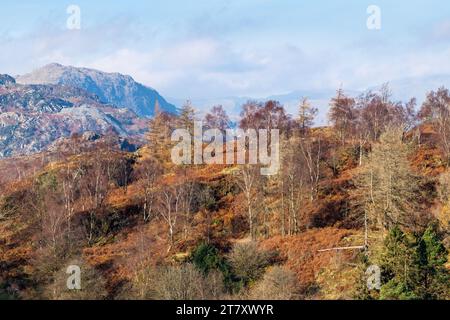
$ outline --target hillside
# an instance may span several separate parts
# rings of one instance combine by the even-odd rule
[[[136,151],[128,141],[114,135],[83,134],[57,140],[47,150],[35,155],[0,160],[0,296],[18,299],[370,299],[448,299],[450,295],[448,254],[449,242],[450,173],[440,124],[428,116],[421,118],[430,108],[435,108],[433,94],[450,97],[447,91],[440,90],[431,94],[409,128],[400,131],[397,120],[406,122],[408,108],[382,99],[378,92],[362,107],[349,97],[341,95],[332,100],[331,127],[311,128],[314,112],[312,106],[303,104],[296,120],[286,115],[283,107],[275,101],[245,105],[239,124],[241,128],[277,127],[282,129],[280,169],[274,176],[260,175],[260,165],[227,164],[175,165],[171,159],[170,132],[182,121],[191,121],[196,116],[191,106],[184,106],[179,115],[159,113],[149,121],[148,141]],[[71,291],[66,288],[66,269],[73,265],[81,267],[84,279],[83,291]],[[381,269],[380,288],[367,287],[366,271],[372,265]],[[214,108],[205,120],[208,126],[227,122],[225,110]],[[374,122],[364,121],[364,126],[354,127],[369,112]],[[340,113],[344,107],[352,112]],[[410,272],[405,276],[405,264]]]

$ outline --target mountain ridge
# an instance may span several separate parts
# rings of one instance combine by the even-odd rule
[[[88,68],[82,68],[71,66],[65,66],[58,63],[50,63],[27,74],[21,75],[16,77],[16,82],[20,84],[32,85],[41,84],[54,84],[79,88],[98,96],[101,102],[123,108],[127,108],[135,112],[139,117],[150,117],[154,115],[154,108],[157,101],[162,110],[171,113],[176,113],[177,110],[175,106],[171,104],[154,89],[137,82],[131,76],[118,73],[110,73]]]

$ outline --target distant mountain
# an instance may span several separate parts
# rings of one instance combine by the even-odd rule
[[[200,115],[204,114],[213,106],[218,104],[222,105],[233,120],[238,120],[242,105],[249,100],[263,101],[272,100],[278,101],[284,105],[287,112],[293,115],[297,115],[297,108],[299,103],[303,97],[307,97],[314,106],[318,108],[319,112],[315,122],[316,126],[328,125],[328,114],[330,101],[336,94],[336,90],[331,89],[317,90],[306,90],[297,90],[283,94],[274,95],[266,97],[230,97],[203,99],[191,99],[191,101],[198,110]],[[395,80],[388,82],[392,95],[392,99],[396,101],[409,101],[412,97],[416,97],[418,108],[426,98],[426,94],[432,90],[436,90],[442,86],[450,89],[450,75],[442,74],[422,77],[412,77]],[[359,90],[350,89],[344,87],[344,92],[353,97],[357,97],[366,90],[378,91],[383,84],[379,84]],[[172,98],[169,100],[181,105],[184,101],[183,99]]]
[[[313,106],[317,107],[319,111],[315,125],[319,126],[326,125],[330,99],[334,96],[336,92],[332,90],[317,91],[305,90],[298,90],[286,94],[274,95],[266,97],[259,97],[255,98],[249,97],[231,97],[204,99],[191,99],[192,104],[195,106],[200,116],[202,116],[211,109],[214,105],[222,105],[230,117],[234,121],[238,121],[243,104],[250,100],[260,101],[262,102],[270,100],[274,100],[278,101],[285,106],[286,111],[292,115],[296,115],[298,111],[297,109],[300,102],[303,97],[307,97],[309,99]],[[178,105],[180,105],[186,100],[180,99],[172,98],[169,100],[174,102]]]
[[[55,141],[61,138],[68,137],[76,133],[81,134],[89,131],[100,134],[108,134],[123,137],[141,137],[146,129],[146,120],[140,118],[131,110],[102,103],[99,97],[82,89],[65,85],[44,84],[36,85],[25,85],[16,83],[13,77],[6,75],[0,75],[0,157],[20,155],[25,155],[44,150]]]
[[[14,78],[8,75],[4,74],[2,75],[0,75],[0,85],[6,86],[7,85],[14,85],[16,82]]]
[[[172,113],[176,113],[176,107],[168,102],[155,90],[151,88],[134,81],[132,77],[116,73],[108,73],[86,68],[78,68],[70,66],[65,66],[55,63],[45,66],[30,73],[16,77],[17,83],[24,84],[53,84],[73,87],[82,89],[97,96],[101,103],[113,105],[122,108],[127,108],[133,111],[140,117],[148,117],[154,115],[154,107],[157,100],[162,110]]]
[[[427,92],[434,91],[443,86],[450,89],[450,75],[446,74],[437,74],[423,77],[411,77],[390,81],[388,82],[392,95],[395,100],[403,101],[407,101],[414,96],[417,100],[418,106],[425,100]],[[382,85],[380,85],[369,88],[369,89],[374,90],[378,90]]]
[[[218,105],[222,105],[232,120],[235,121],[239,118],[239,115],[241,110],[241,106],[249,100],[253,98],[245,97],[229,96],[231,97],[213,98],[190,98],[189,100],[197,111],[199,117],[203,117],[212,107]],[[180,98],[168,97],[168,100],[178,106],[182,106],[186,101],[187,99]]]

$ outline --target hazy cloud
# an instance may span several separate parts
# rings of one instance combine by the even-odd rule
[[[424,22],[424,31],[432,41],[423,42],[423,34],[403,34],[403,29],[392,29],[386,4],[381,6],[387,17],[381,31],[377,33],[365,30],[365,8],[349,4],[349,18],[354,16],[356,21],[337,29],[339,19],[346,17],[342,13],[330,20],[318,20],[298,9],[297,1],[277,5],[273,0],[262,3],[258,1],[242,2],[232,1],[208,3],[203,6],[179,8],[174,12],[165,8],[155,8],[153,15],[138,12],[120,14],[113,8],[108,9],[115,14],[90,17],[80,30],[68,30],[64,28],[65,11],[61,15],[52,14],[38,19],[28,27],[18,32],[7,26],[0,28],[0,72],[14,75],[27,72],[50,62],[89,67],[111,72],[119,72],[133,76],[137,80],[157,89],[166,95],[180,98],[242,96],[265,96],[305,89],[333,90],[342,85],[346,88],[360,90],[383,82],[410,77],[425,77],[440,73],[450,73],[450,62],[448,58],[450,51],[450,23],[446,20],[438,22],[431,21]],[[360,20],[362,25],[353,32],[348,28]],[[317,5],[308,4],[310,11],[319,14]],[[91,13],[83,6],[83,17]],[[294,11],[298,12],[302,17],[296,20]],[[286,16],[291,23],[286,23]]]

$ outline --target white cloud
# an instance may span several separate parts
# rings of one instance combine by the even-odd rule
[[[21,36],[1,35],[0,66],[1,73],[19,74],[51,62],[90,67],[110,72],[117,72],[132,75],[136,80],[160,90],[163,95],[181,98],[212,98],[231,96],[267,96],[302,89],[334,89],[343,84],[344,88],[359,90],[384,82],[409,77],[424,77],[439,73],[450,73],[450,47],[448,43],[430,44],[421,47],[415,44],[400,47],[400,44],[384,41],[382,45],[368,41],[362,41],[352,45],[344,43],[326,46],[327,39],[315,39],[321,46],[305,42],[301,44],[294,38],[291,43],[275,38],[246,42],[215,37],[211,35],[182,37],[178,39],[160,39],[153,33],[145,34],[135,28],[131,20],[123,19],[76,31],[59,29],[49,25],[42,25],[30,34]],[[450,23],[444,22],[437,26],[434,32],[439,37],[450,35]]]

